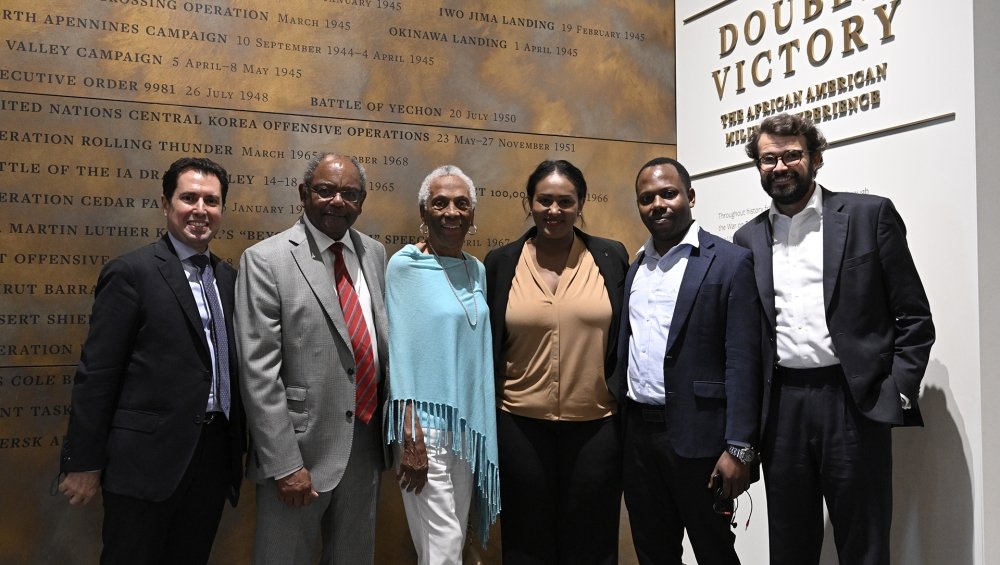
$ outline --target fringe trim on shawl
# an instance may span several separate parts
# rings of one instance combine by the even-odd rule
[[[441,403],[433,403],[410,399],[394,399],[389,402],[387,429],[387,442],[403,442],[404,410],[407,403],[412,403],[415,411],[429,414],[446,424],[446,433],[438,434],[434,447],[445,445],[462,459],[469,463],[474,475],[479,504],[473,506],[478,508],[480,541],[484,548],[488,539],[491,524],[495,523],[500,510],[499,474],[497,462],[489,460],[486,439],[480,430],[471,429],[465,419],[460,418],[455,408]],[[415,435],[415,426],[411,426],[411,435]]]

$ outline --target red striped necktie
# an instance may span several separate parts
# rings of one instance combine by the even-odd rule
[[[339,299],[350,338],[355,360],[355,389],[356,415],[364,424],[369,422],[375,410],[377,402],[377,388],[372,344],[360,302],[355,291],[353,282],[347,270],[343,255],[343,242],[337,242],[330,246],[335,255],[334,271]]]

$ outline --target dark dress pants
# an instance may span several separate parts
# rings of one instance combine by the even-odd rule
[[[203,424],[200,439],[188,468],[174,493],[164,501],[142,500],[105,491],[102,495],[104,501],[103,544],[101,565],[199,565],[208,561],[230,484],[230,456],[232,447],[225,418],[219,415],[210,423]]]
[[[872,421],[860,413],[849,393],[840,365],[818,369],[793,370],[778,368],[772,387],[773,393],[762,449],[768,512],[771,565],[807,565],[819,563],[824,531],[822,502],[825,498],[834,532],[835,543],[841,565],[888,565],[892,499],[891,430],[890,425]]]
[[[685,458],[677,455],[669,439],[663,406],[651,407],[629,401],[626,408],[623,477],[624,495],[637,556],[641,565],[682,565],[683,537],[686,528],[698,563],[705,565],[736,565],[740,563],[734,548],[735,536],[730,527],[730,517],[714,512],[715,494],[708,484],[718,458]]]
[[[621,502],[620,436],[617,417],[581,422],[553,421],[522,417],[499,409],[497,420],[500,467],[501,502],[501,542],[504,565],[558,565],[616,564],[618,559],[618,538]]]

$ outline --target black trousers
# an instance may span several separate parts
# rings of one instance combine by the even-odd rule
[[[230,457],[231,447],[226,420],[220,414],[211,423],[203,424],[200,439],[188,468],[174,493],[164,501],[143,500],[103,491],[104,508],[102,565],[199,565],[208,561],[229,487]]]
[[[537,564],[595,565],[617,563],[621,494],[620,435],[616,417],[580,422],[550,421],[517,416],[499,409],[497,419],[502,513],[501,518],[501,542],[504,565]]]
[[[859,412],[849,393],[840,365],[816,369],[798,370],[779,368],[772,386],[773,394],[762,446],[768,512],[771,565],[807,565],[819,563],[824,531],[823,498],[829,512],[840,563],[844,565],[888,565],[892,499],[891,426],[867,418]]]
[[[623,476],[625,500],[629,515],[633,541],[641,565],[682,565],[683,537],[686,528],[698,563],[706,565],[736,565],[740,563],[734,548],[735,536],[730,527],[730,517],[713,512],[714,493],[708,484],[718,458],[685,458],[677,455],[670,442],[662,406],[643,409],[643,405],[629,401],[626,408]]]

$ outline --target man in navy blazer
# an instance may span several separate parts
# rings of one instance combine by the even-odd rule
[[[928,301],[906,242],[904,223],[889,199],[870,195],[831,192],[815,183],[827,140],[809,120],[782,113],[764,120],[745,148],[758,167],[763,188],[772,199],[772,207],[736,231],[734,242],[753,251],[757,285],[765,312],[763,434],[761,455],[767,487],[771,564],[807,565],[819,562],[824,530],[822,503],[825,497],[842,565],[888,565],[891,512],[891,426],[923,425],[917,402],[934,335]]]
[[[688,532],[698,563],[738,564],[730,522],[733,516],[720,505],[746,491],[754,473],[760,399],[760,308],[750,253],[701,229],[691,216],[696,197],[686,168],[671,158],[656,158],[643,165],[636,178],[638,212],[651,235],[627,274],[619,347],[622,382],[617,394],[623,405],[625,436],[623,480],[633,539],[640,563],[681,564],[683,530]]]
[[[59,468],[65,476],[58,487],[73,504],[86,504],[102,488],[104,509],[102,564],[207,563],[226,498],[235,506],[242,477],[242,454],[245,448],[242,407],[237,382],[236,344],[232,323],[236,274],[233,268],[208,251],[209,242],[218,234],[229,179],[224,168],[205,158],[181,158],[164,173],[162,204],[168,233],[154,243],[114,259],[105,266],[98,279],[89,333],[83,348],[72,391],[72,410]],[[214,289],[205,288],[214,273]]]

